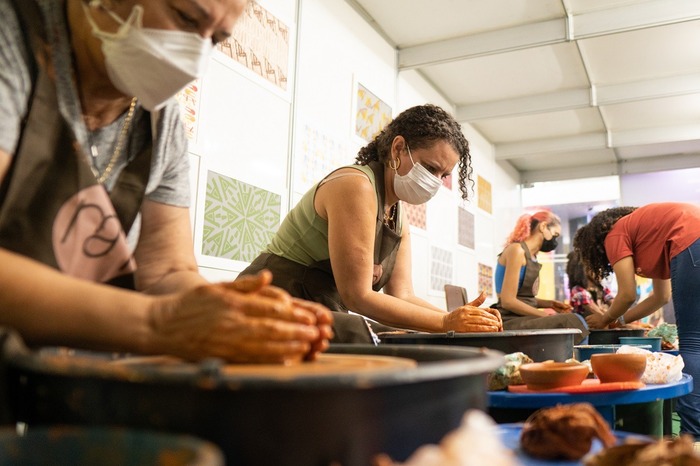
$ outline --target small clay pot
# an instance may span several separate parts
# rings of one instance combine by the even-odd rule
[[[584,379],[588,376],[589,370],[586,365],[578,363],[554,362],[543,362],[541,363],[534,363],[524,364],[520,366],[520,373],[523,380],[529,389],[534,390],[545,390],[569,386],[580,385]]]
[[[594,373],[602,383],[615,382],[635,382],[640,380],[646,367],[647,357],[643,354],[628,354],[613,353],[611,354],[596,354],[592,355],[590,360],[592,369]]]

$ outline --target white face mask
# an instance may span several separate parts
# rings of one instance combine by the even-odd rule
[[[414,164],[410,149],[407,145],[409,157],[413,165],[410,171],[405,175],[399,175],[396,168],[394,179],[394,190],[399,199],[410,204],[418,205],[429,201],[438,191],[442,183],[440,179],[429,172],[426,168],[419,164]]]
[[[126,22],[108,9],[107,13],[121,25],[115,34],[101,31],[92,18],[88,7],[83,3],[87,19],[92,28],[93,35],[101,40],[107,70],[110,80],[117,89],[127,95],[137,97],[143,107],[150,111],[158,110],[164,106],[167,100],[193,80],[203,75],[213,48],[212,40],[203,38],[196,33],[173,30],[143,28],[141,22],[144,7],[135,4]],[[91,0],[90,7],[101,6],[101,0]]]

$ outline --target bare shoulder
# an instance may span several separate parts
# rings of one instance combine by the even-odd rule
[[[368,176],[362,171],[352,168],[342,168],[329,175],[317,189],[314,200],[314,206],[318,215],[327,220],[332,212],[342,212],[350,216],[353,211],[359,216],[359,212],[366,212],[368,216],[376,212],[376,193]]]
[[[525,255],[520,243],[512,243],[506,247],[501,255],[502,258],[504,258],[505,262],[517,261],[518,262],[524,262]]]
[[[350,201],[352,197],[370,194],[374,195],[374,189],[369,177],[363,171],[350,167],[346,167],[335,171],[325,178],[317,191],[317,197],[324,191],[333,195],[351,195],[346,201]]]

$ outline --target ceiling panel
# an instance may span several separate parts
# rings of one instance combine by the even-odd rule
[[[564,169],[570,172],[572,178],[578,177],[579,173],[578,169],[582,167],[605,164],[608,165],[616,163],[616,157],[612,149],[601,149],[597,150],[579,151],[574,151],[552,155],[551,154],[533,155],[526,157],[518,158],[514,158],[510,160],[520,171],[539,171],[550,170],[553,168]]]
[[[472,125],[494,145],[496,159],[519,170],[522,179],[543,181],[570,178],[572,173],[637,172],[664,166],[678,168],[700,165],[700,0],[460,0],[346,0],[396,47],[399,72],[414,70],[426,78],[453,106],[458,121]]]
[[[484,56],[469,60],[455,61],[426,68],[423,73],[434,83],[439,83],[442,90],[458,105],[505,99],[566,89],[588,87],[589,83],[575,44],[567,43],[545,47],[533,48],[501,54]]]
[[[669,143],[651,144],[631,146],[621,147],[616,150],[618,155],[622,159],[631,159],[660,156],[682,154],[696,154],[700,155],[700,139],[694,139],[696,140],[678,141]],[[700,168],[700,162],[696,165]]]
[[[594,84],[624,83],[658,77],[696,72],[700,69],[700,21],[687,22],[639,30],[582,40],[579,43],[591,75],[595,77]]]
[[[560,17],[565,13],[560,0],[535,0],[539,3],[536,8],[532,7],[532,0],[443,0],[436,1],[414,0],[349,0],[348,3],[364,11],[399,48],[461,36],[467,31],[471,34],[509,27],[524,23],[536,22]]]
[[[695,122],[700,129],[700,93],[692,95],[675,96],[662,99],[645,100],[615,105],[603,106],[601,110],[607,123],[612,131],[616,131],[639,128],[660,128],[671,126],[683,125],[688,122]]]
[[[480,121],[472,123],[485,137],[495,144],[522,141],[537,140],[545,138],[558,138],[572,135],[588,133],[604,130],[604,126],[597,109],[591,108],[556,112],[550,112],[524,116]]]

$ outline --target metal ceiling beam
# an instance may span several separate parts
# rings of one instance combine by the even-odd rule
[[[565,137],[524,141],[510,143],[494,144],[495,160],[505,160],[520,157],[539,155],[547,153],[562,153],[576,151],[623,147],[671,142],[700,140],[700,125],[682,125],[676,126],[611,132],[607,134],[601,133],[590,133]]]
[[[494,145],[495,160],[503,160],[532,155],[540,155],[546,153],[568,152],[586,150],[607,148],[607,136],[603,133],[589,133],[587,134],[577,135],[566,137],[504,143]]]
[[[557,181],[606,176],[645,173],[679,169],[696,168],[700,166],[700,152],[687,154],[678,154],[639,158],[641,159],[624,160],[617,163],[608,163],[582,166],[573,171],[569,168],[531,171],[527,170],[520,172],[520,183],[524,184],[540,182]]]
[[[641,2],[630,2],[626,5],[586,13],[574,16],[573,39],[582,39],[635,30],[700,19],[700,3],[696,0],[650,0]]]
[[[526,96],[515,98],[457,106],[455,112],[456,119],[461,122],[470,122],[502,117],[509,117],[582,108],[591,107],[591,93],[589,89],[575,89],[536,95]]]
[[[696,0],[650,0],[643,2],[631,2],[630,4],[604,10],[591,12],[535,23],[407,47],[399,50],[399,70],[418,68],[453,61],[466,59],[587,38],[602,36],[633,30],[660,26],[675,23],[700,19],[700,3]]]
[[[510,28],[428,43],[399,49],[399,71],[428,66],[452,61],[502,53],[564,42],[567,40],[566,20],[556,19],[542,22],[517,26]]]
[[[458,106],[456,108],[456,118],[463,122],[470,122],[489,119],[567,110],[632,102],[674,96],[694,94],[700,93],[700,73],[607,85],[594,86],[586,89],[575,89],[523,97]]]

